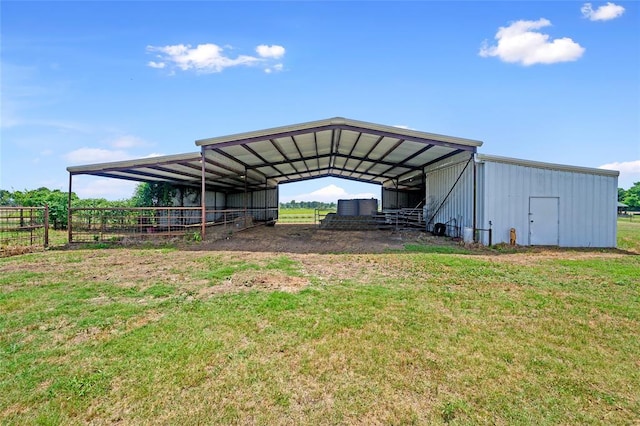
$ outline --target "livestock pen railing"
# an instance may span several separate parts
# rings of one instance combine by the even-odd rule
[[[332,213],[335,214],[337,210],[336,208],[323,209],[317,208],[314,210],[314,214],[313,219],[314,224],[319,225],[326,219],[327,215]]]
[[[71,208],[69,216],[69,242],[120,242],[128,240],[136,240],[179,237],[187,237],[197,240],[202,239],[202,209],[198,207],[149,207],[123,208]],[[277,208],[227,209],[206,208],[205,218],[206,234],[210,228],[222,227],[226,233],[247,228],[262,222],[273,222],[277,217]],[[210,233],[213,235],[221,231]]]
[[[10,251],[16,247],[33,247],[37,246],[48,247],[48,220],[49,214],[48,207],[12,207],[2,206],[0,209],[0,256]]]

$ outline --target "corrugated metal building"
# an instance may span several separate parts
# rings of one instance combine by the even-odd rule
[[[436,222],[447,224],[448,236],[467,228],[475,229],[476,240],[484,244],[489,244],[489,229],[492,244],[507,243],[514,237],[518,245],[542,245],[568,247],[616,247],[617,171],[561,165],[487,155],[478,154],[474,155],[460,155],[426,168],[426,194],[425,217],[432,218],[426,225],[431,230]]]
[[[203,236],[206,221],[216,220],[214,209],[249,209],[256,220],[277,219],[278,189],[280,184],[330,176],[381,185],[382,210],[422,208],[427,230],[434,231],[436,226],[450,236],[469,236],[485,244],[508,243],[515,237],[518,245],[554,245],[566,247],[616,247],[617,171],[604,170],[538,162],[478,154],[479,141],[335,117],[329,119],[195,141],[201,152],[91,165],[70,167],[69,190],[71,194],[73,175],[85,174],[147,182],[166,182],[200,192],[200,197],[181,199],[180,205],[199,205]]]
[[[617,227],[617,171],[527,161],[487,155],[477,155],[479,185],[478,208],[478,228],[492,227],[494,242],[509,242],[511,228],[515,229],[518,243],[524,245],[556,245],[566,247],[615,247]],[[484,237],[482,242],[489,243]]]

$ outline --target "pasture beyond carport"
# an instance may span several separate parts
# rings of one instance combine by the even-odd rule
[[[448,254],[424,244],[414,244],[411,250],[334,254],[254,251],[196,251],[167,247],[53,250],[0,260],[0,351],[0,421],[7,424],[43,423],[52,424],[194,424],[433,424],[456,423],[531,424],[629,424],[640,418],[640,399],[637,393],[640,315],[640,257],[621,251],[538,249],[505,254],[472,251],[465,254]]]

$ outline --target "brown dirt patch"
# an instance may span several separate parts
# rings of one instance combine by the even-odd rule
[[[449,238],[434,237],[424,232],[416,231],[368,230],[344,231],[318,229],[316,225],[278,224],[273,227],[259,226],[234,233],[223,238],[190,245],[183,248],[188,250],[264,252],[279,253],[379,253],[391,250],[398,250],[403,249],[405,244],[413,243],[447,245],[458,245],[459,243]]]
[[[198,298],[208,298],[214,295],[222,293],[231,293],[254,290],[263,290],[291,292],[296,292],[309,285],[309,280],[303,277],[290,276],[278,271],[252,271],[243,271],[236,273],[227,280],[218,285],[208,286],[202,287],[198,293]]]
[[[461,243],[450,238],[438,237],[420,231],[398,232],[383,230],[357,231],[334,231],[322,230],[312,225],[293,225],[279,224],[274,227],[260,226],[234,233],[220,240],[210,240],[200,243],[179,243],[176,250],[132,247],[108,249],[87,249],[75,244],[71,250],[49,250],[40,256],[16,257],[4,260],[0,266],[0,274],[16,272],[32,271],[38,274],[19,283],[4,284],[3,291],[9,292],[28,285],[43,285],[58,281],[64,276],[78,280],[100,282],[141,291],[158,284],[175,285],[188,297],[209,297],[216,293],[255,290],[298,291],[309,284],[308,276],[323,282],[339,282],[343,280],[367,282],[375,278],[417,273],[409,268],[413,263],[410,257],[384,254],[394,250],[402,251],[407,244],[462,248]],[[458,256],[470,256],[490,262],[501,262],[519,265],[532,265],[555,259],[615,258],[630,254],[619,250],[597,250],[546,248],[500,248],[468,247],[469,253]],[[266,264],[283,255],[300,263],[299,277],[268,269],[237,271],[219,283],[204,278],[208,269],[231,262]],[[113,303],[113,296],[99,295],[89,301],[97,305]],[[150,296],[140,299],[140,303],[147,303]]]

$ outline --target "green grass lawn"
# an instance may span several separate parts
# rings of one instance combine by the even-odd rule
[[[297,208],[289,208],[285,209],[280,209],[278,216],[278,223],[314,223],[315,217],[315,209]],[[331,211],[335,212],[335,208],[334,210],[320,210],[320,214],[324,217],[327,213]]]
[[[420,252],[413,247],[411,251],[384,254],[338,255],[191,252],[172,249],[115,249],[55,250],[0,259],[0,423],[5,424],[417,424],[632,424],[640,419],[640,339],[640,257],[612,251],[544,251],[493,255]],[[620,226],[627,248],[638,248],[637,228]]]
[[[619,218],[617,223],[618,229],[617,245],[619,249],[632,251],[640,254],[640,216],[635,216],[635,219],[627,218]]]

